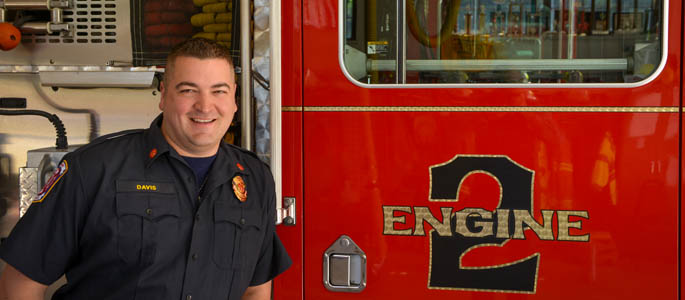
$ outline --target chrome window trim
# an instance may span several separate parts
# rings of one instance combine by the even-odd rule
[[[381,88],[634,88],[646,85],[650,83],[658,77],[664,69],[668,59],[667,55],[669,31],[668,32],[669,18],[669,0],[663,0],[663,23],[661,60],[655,72],[643,80],[632,83],[566,83],[562,84],[552,83],[484,83],[473,84],[471,83],[465,84],[456,83],[436,84],[418,84],[414,83],[408,84],[369,84],[360,82],[353,78],[347,70],[344,64],[344,48],[345,44],[344,29],[344,14],[345,0],[338,0],[338,60],[341,71],[348,80],[355,85],[364,88],[370,88],[374,89]]]

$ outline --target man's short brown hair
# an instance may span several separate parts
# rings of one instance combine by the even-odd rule
[[[175,59],[180,56],[188,57],[192,57],[200,59],[208,59],[217,58],[227,60],[232,70],[234,66],[229,48],[214,41],[202,38],[191,38],[173,47],[168,56],[167,57],[167,63],[165,69],[164,80],[166,81],[174,67]]]

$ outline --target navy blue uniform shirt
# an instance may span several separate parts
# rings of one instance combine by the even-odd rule
[[[43,284],[50,284],[66,273],[68,283],[57,291],[52,299],[240,299],[247,287],[267,282],[288,268],[291,262],[275,231],[275,195],[273,178],[267,166],[250,153],[222,142],[199,197],[194,172],[161,135],[161,116],[154,121],[149,129],[128,131],[101,138],[66,155],[63,160],[65,170],[42,199],[33,203],[7,239],[0,247],[0,257],[28,277]],[[241,190],[233,185],[234,179],[243,181],[246,192],[245,202],[240,201]]]

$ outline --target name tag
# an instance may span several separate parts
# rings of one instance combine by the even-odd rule
[[[154,193],[171,194],[175,194],[175,188],[173,183],[165,182],[152,182],[146,181],[124,180],[116,180],[116,192],[147,192]]]

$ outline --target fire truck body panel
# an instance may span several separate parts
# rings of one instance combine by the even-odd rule
[[[450,292],[428,287],[431,252],[429,229],[417,230],[416,217],[419,208],[427,208],[438,220],[442,220],[441,208],[450,208],[454,213],[470,206],[494,211],[500,201],[497,182],[491,177],[466,179],[462,182],[458,202],[434,202],[430,200],[430,166],[449,161],[457,154],[467,156],[485,156],[504,155],[536,173],[532,184],[534,217],[541,223],[541,210],[551,210],[557,213],[551,220],[555,231],[553,240],[542,240],[532,232],[526,232],[524,240],[512,240],[503,247],[482,247],[461,258],[457,252],[451,259],[476,267],[503,265],[539,253],[537,287],[530,299],[605,297],[654,296],[669,298],[677,291],[677,230],[673,225],[678,220],[677,177],[677,114],[530,113],[512,112],[467,113],[449,112],[438,116],[423,112],[305,112],[305,153],[315,152],[316,156],[305,161],[305,199],[326,199],[305,202],[305,291],[315,298],[337,299],[348,296],[331,294],[318,284],[321,274],[321,254],[341,234],[349,235],[365,251],[368,258],[368,287],[359,297],[371,299],[407,295],[436,297]],[[586,211],[590,217],[582,219],[582,229],[572,229],[570,235],[589,235],[585,242],[559,241],[559,210]],[[384,235],[384,213],[388,206],[405,208],[392,210],[399,219],[392,225],[398,231],[409,230],[401,235]],[[632,136],[625,128],[654,127],[655,132],[646,136]],[[640,148],[645,140],[658,140],[657,147]],[[473,294],[468,292],[451,292],[461,297]],[[652,289],[626,289],[626,287],[659,287]],[[576,288],[571,291],[565,288],[570,281]],[[397,281],[402,283],[403,289],[393,288]],[[348,125],[331,128],[331,123]]]
[[[304,214],[303,281],[305,298],[324,299],[362,298],[367,299],[455,297],[473,299],[677,298],[679,253],[679,192],[680,116],[681,90],[672,83],[681,81],[681,3],[669,2],[668,44],[664,69],[651,81],[636,88],[607,83],[601,86],[569,85],[565,87],[489,85],[452,86],[445,88],[406,86],[375,88],[362,87],[344,76],[339,57],[338,23],[332,21],[339,11],[334,1],[303,1],[303,105],[292,104],[283,115],[302,115]],[[502,223],[496,215],[466,214],[464,209],[477,208],[492,211],[501,206],[507,173],[493,174],[478,167],[454,183],[455,199],[432,199],[433,167],[455,165],[459,158],[504,159],[534,174],[529,187],[532,196],[531,217],[542,226],[551,226],[551,231],[520,226],[524,234],[500,244],[471,241],[469,251],[437,251],[436,246],[469,239],[460,233],[477,233],[480,229],[494,236]],[[358,295],[328,291],[322,283],[322,254],[342,235],[348,235],[366,254],[367,287]],[[531,272],[502,270],[528,260],[537,260],[532,291],[524,282]],[[439,270],[457,278],[476,277],[485,281],[433,280],[435,263],[451,266]],[[509,220],[509,234],[516,237],[516,220]],[[449,230],[437,235],[435,227],[448,223]],[[459,212],[467,221],[465,227],[459,228]]]
[[[274,281],[274,290],[279,290],[274,295],[275,299],[304,299],[303,267],[305,248],[303,232],[304,226],[303,167],[302,134],[303,122],[301,109],[302,105],[303,85],[302,80],[303,74],[302,63],[303,59],[302,44],[302,8],[301,1],[287,1],[282,3],[281,37],[282,63],[282,104],[284,108],[282,115],[282,140],[287,141],[282,144],[283,168],[283,178],[292,178],[288,180],[283,180],[283,195],[295,197],[298,202],[298,208],[296,212],[296,226],[278,226],[277,231],[289,254],[293,261],[293,265],[278,279]],[[290,112],[287,108],[295,108]]]

